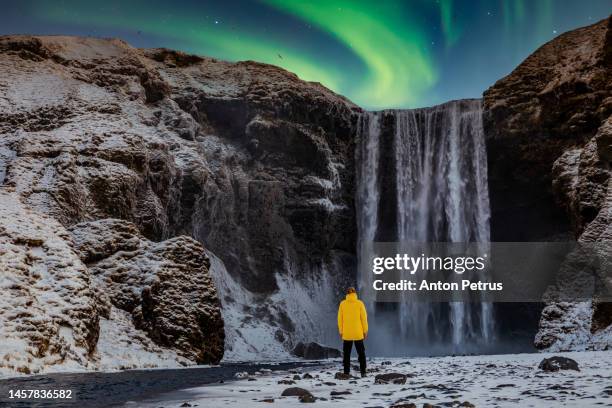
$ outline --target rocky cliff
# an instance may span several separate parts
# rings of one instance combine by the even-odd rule
[[[612,20],[608,18],[596,24],[563,34],[538,49],[510,74],[496,83],[484,93],[484,118],[485,130],[488,137],[489,176],[492,218],[492,237],[494,241],[550,241],[573,239],[584,242],[609,243],[612,232],[612,180],[610,176],[612,156]],[[574,303],[549,303],[543,310],[535,343],[538,348],[553,349],[604,348],[612,345],[612,309],[608,303],[594,301]],[[609,248],[609,244],[597,244],[597,248]]]
[[[5,233],[1,244],[23,254],[24,263],[18,267],[23,275],[7,302],[18,302],[33,270],[30,259],[49,235],[68,253],[64,272],[79,281],[80,305],[64,305],[61,312],[73,316],[68,322],[55,319],[42,323],[55,345],[31,350],[37,335],[17,324],[9,309],[0,310],[3,332],[28,345],[30,359],[39,361],[40,370],[57,363],[56,354],[84,366],[100,366],[102,348],[122,348],[101,342],[121,326],[138,338],[120,354],[116,366],[132,366],[130,347],[186,363],[218,362],[223,355],[224,328],[219,312],[232,324],[226,326],[228,356],[254,351],[287,352],[298,340],[309,340],[323,297],[348,275],[354,262],[353,153],[354,128],[360,108],[318,84],[301,81],[295,75],[275,67],[253,62],[229,63],[163,49],[138,50],[119,40],[66,37],[1,36],[0,42],[0,189],[19,211],[20,222],[51,219],[45,230],[35,229],[32,240],[9,239]],[[2,278],[10,288],[19,274],[3,269]],[[2,219],[4,231],[15,230],[12,215]],[[42,294],[33,294],[31,301],[40,303]]]

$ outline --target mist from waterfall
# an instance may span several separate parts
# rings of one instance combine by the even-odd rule
[[[436,107],[411,110],[392,110],[365,113],[361,118],[357,156],[357,171],[358,253],[363,253],[364,246],[372,242],[478,242],[487,245],[490,239],[489,222],[490,214],[488,193],[486,152],[482,123],[481,100],[463,100],[450,102]],[[494,339],[494,323],[491,304],[481,302],[428,303],[413,301],[410,292],[405,291],[401,302],[396,304],[377,303],[372,299],[364,299],[370,311],[373,328],[371,342],[377,355],[389,354],[390,350],[402,354],[430,354],[463,353],[485,349]]]

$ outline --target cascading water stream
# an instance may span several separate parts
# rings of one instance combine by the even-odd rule
[[[359,134],[368,137],[362,138],[357,155],[361,165],[357,167],[359,174],[357,175],[358,181],[358,189],[356,197],[356,204],[359,209],[357,219],[357,225],[359,233],[358,240],[358,252],[363,252],[365,244],[375,241],[376,232],[378,220],[378,209],[380,196],[378,175],[379,155],[380,122],[377,114],[372,112],[367,112],[361,119],[359,125]],[[369,304],[371,309],[374,304]],[[363,261],[359,258],[359,262]]]
[[[357,196],[359,243],[360,254],[366,244],[379,240],[422,243],[433,242],[477,242],[486,244],[490,241],[489,226],[490,215],[487,181],[487,166],[480,100],[462,100],[430,108],[410,110],[392,110],[365,114],[362,118],[358,152]],[[392,329],[414,349],[424,352],[435,344],[449,352],[466,352],[469,346],[488,344],[493,336],[492,307],[482,302],[427,303],[414,301],[406,290],[401,301],[392,311],[387,305],[382,311],[368,298],[371,311],[385,320],[386,330]],[[394,161],[394,167],[384,163],[389,159]],[[395,206],[382,205],[391,200]]]

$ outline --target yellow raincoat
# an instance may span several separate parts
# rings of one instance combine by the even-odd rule
[[[338,326],[339,332],[343,340],[351,341],[358,340],[363,340],[368,331],[367,313],[364,305],[362,301],[358,300],[356,293],[351,293],[346,295],[346,299],[341,302],[338,311]]]

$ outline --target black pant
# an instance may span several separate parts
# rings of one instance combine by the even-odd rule
[[[349,341],[351,340],[344,340],[343,343],[343,357],[344,373],[349,375],[350,371],[350,361],[352,346],[354,342],[357,351],[361,374],[364,375],[366,372],[366,360],[365,349],[363,340]]]

